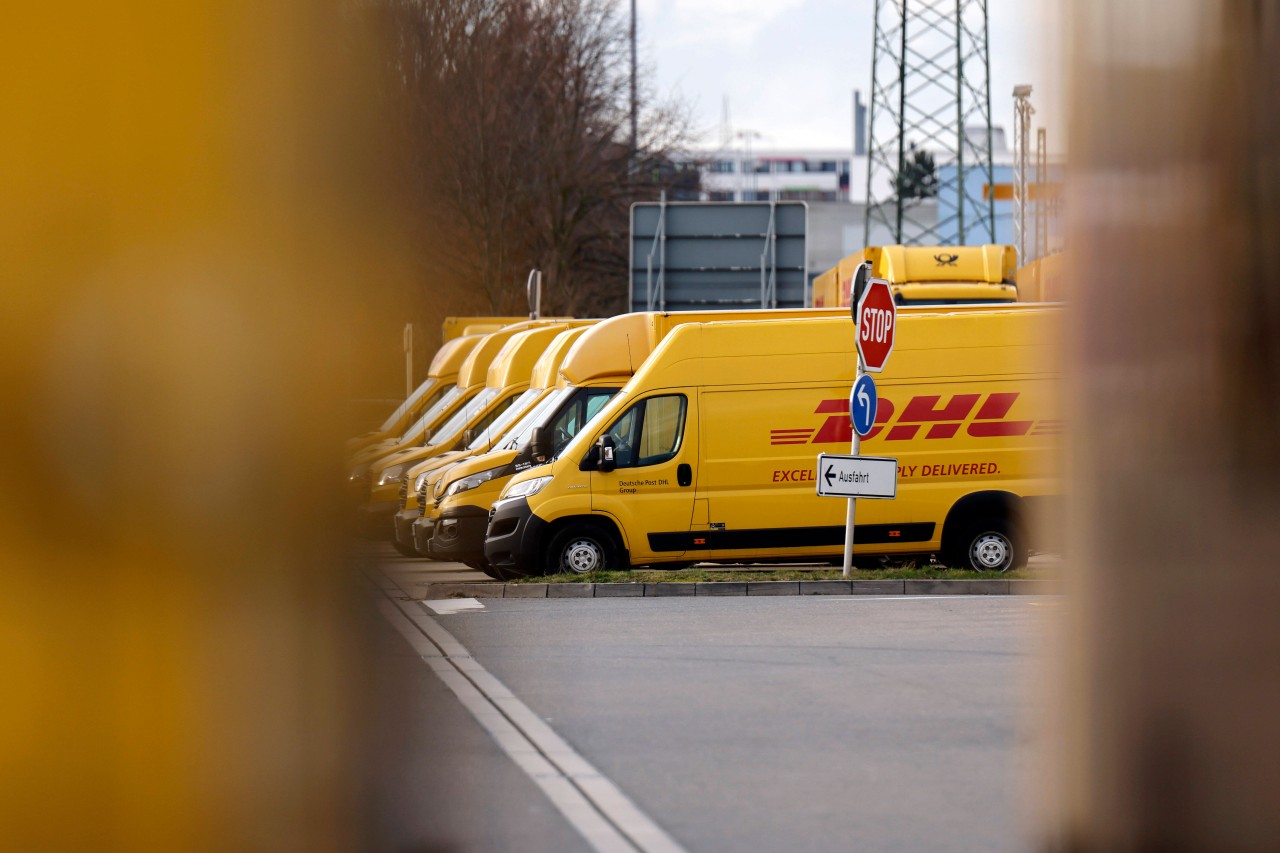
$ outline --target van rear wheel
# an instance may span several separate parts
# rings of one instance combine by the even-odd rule
[[[549,574],[561,573],[582,574],[597,571],[618,569],[618,563],[614,543],[606,531],[594,525],[586,524],[572,524],[559,531],[552,539],[547,554],[547,570]]]
[[[1025,566],[1028,555],[1025,543],[1020,531],[1006,519],[989,517],[976,520],[968,524],[957,539],[954,551],[948,560],[950,565],[975,571],[1004,572]]]

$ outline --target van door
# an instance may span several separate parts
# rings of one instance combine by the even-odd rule
[[[591,472],[592,511],[612,516],[622,529],[630,547],[632,563],[643,563],[652,558],[677,558],[686,551],[694,500],[697,460],[696,395],[671,393],[654,395],[637,401],[602,432],[612,439],[616,469],[606,472],[596,469]]]
[[[818,452],[847,453],[849,448],[848,393],[837,388],[810,387],[761,387],[703,390],[700,396],[702,435],[702,460],[697,497],[707,505],[708,529],[700,553],[691,556],[719,560],[822,553],[842,550],[847,501],[815,497]],[[864,522],[870,511],[859,508],[859,522]]]

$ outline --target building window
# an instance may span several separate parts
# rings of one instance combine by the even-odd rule
[[[732,191],[710,191],[708,194],[708,200],[714,202],[731,202],[735,200],[735,193]]]
[[[723,174],[731,174],[735,172],[735,162],[731,160],[717,160],[710,163],[709,172]]]
[[[824,172],[836,172],[838,168],[838,165],[836,161],[821,161],[819,165],[819,171]]]

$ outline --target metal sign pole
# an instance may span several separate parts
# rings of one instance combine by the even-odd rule
[[[851,577],[852,564],[855,533],[856,498],[849,498],[848,503],[843,561],[843,578]],[[856,428],[852,428],[851,455],[856,456],[860,455],[860,436]],[[857,367],[855,373],[855,386],[864,373],[862,359],[860,354],[857,358]],[[858,332],[858,325],[855,321],[855,336]]]
[[[856,365],[853,388],[857,386],[858,381],[864,373],[864,361],[858,344],[860,331],[860,319],[857,307],[863,291],[871,277],[870,263],[864,262],[855,272],[851,285],[850,296],[851,311],[854,324]],[[855,534],[856,498],[849,498],[848,503],[843,561],[843,577],[848,579],[851,575]],[[849,417],[852,435],[851,448],[851,455],[856,456],[860,453],[860,436],[852,421],[852,404]]]

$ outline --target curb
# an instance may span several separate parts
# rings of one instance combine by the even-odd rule
[[[800,596],[819,595],[943,596],[966,595],[1028,595],[1059,594],[1062,590],[1059,581],[1043,579],[994,579],[940,580],[854,580],[615,583],[533,583],[445,582],[428,584],[425,600],[468,597],[475,598],[537,599],[548,598],[686,597]]]

